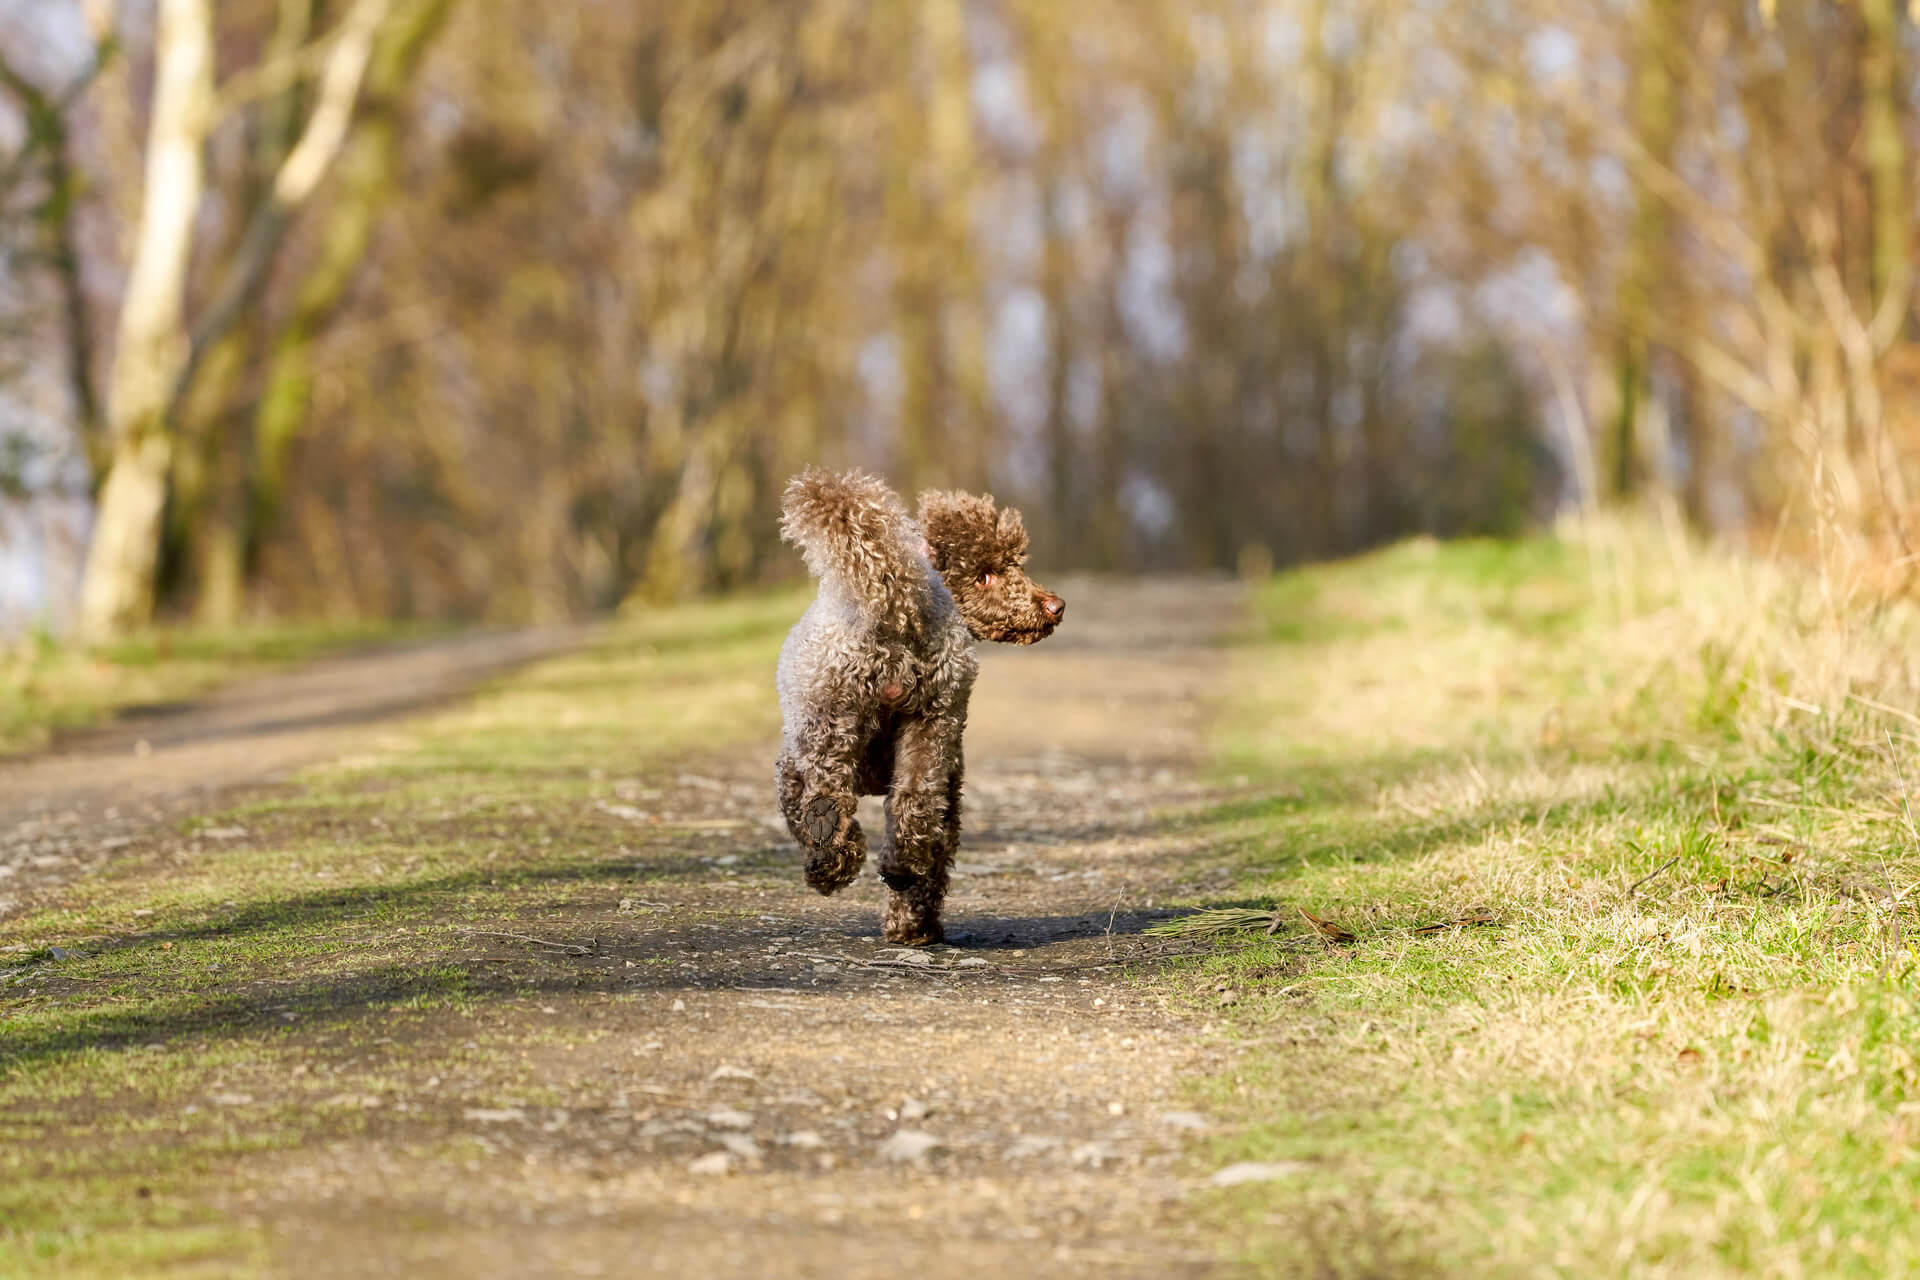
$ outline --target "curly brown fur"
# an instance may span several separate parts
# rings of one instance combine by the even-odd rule
[[[1049,635],[1064,616],[1064,601],[1026,576],[1028,538],[1020,512],[1012,509],[997,510],[992,497],[949,491],[927,491],[919,499],[920,522],[934,565],[944,580],[972,634],[978,639],[1029,645]]]
[[[782,529],[820,579],[820,593],[786,639],[777,675],[785,729],[777,771],[779,804],[791,833],[807,852],[806,881],[826,895],[854,881],[866,857],[866,837],[855,815],[860,794],[886,794],[887,842],[879,866],[890,892],[884,931],[888,941],[918,945],[942,939],[941,911],[959,835],[963,764],[961,740],[976,667],[974,638],[1030,643],[1052,632],[1065,605],[1024,577],[1026,537],[1017,512],[996,510],[991,499],[962,494],[928,494],[917,526],[885,483],[857,471],[835,476],[811,470],[788,484]]]
[[[911,519],[897,495],[882,480],[857,470],[838,475],[811,468],[790,481],[783,494],[782,535],[801,549],[809,570],[818,578],[836,577],[848,591],[863,620],[882,630],[906,634],[919,626],[926,610],[928,580]]]

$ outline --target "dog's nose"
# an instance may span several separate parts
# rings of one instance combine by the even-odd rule
[[[1040,600],[1040,607],[1050,621],[1057,623],[1064,617],[1065,601],[1057,595],[1047,594]]]

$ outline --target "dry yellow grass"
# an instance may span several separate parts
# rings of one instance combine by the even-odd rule
[[[1412,546],[1276,581],[1262,604],[1269,634],[1242,656],[1248,701],[1229,764],[1268,783],[1267,799],[1222,813],[1219,831],[1243,864],[1242,900],[1302,905],[1353,930],[1356,944],[1330,948],[1252,935],[1214,960],[1208,974],[1240,991],[1228,1030],[1251,1046],[1240,1069],[1207,1089],[1247,1124],[1221,1156],[1306,1161],[1310,1175],[1222,1195],[1221,1218],[1248,1258],[1273,1274],[1886,1275],[1920,1271],[1920,1245],[1906,1227],[1920,1207],[1920,1035],[1911,893],[1920,864],[1906,781],[1918,775],[1914,614],[1735,556],[1678,547],[1618,525],[1540,544]],[[1412,927],[1474,911],[1493,915],[1498,927],[1415,933]]]

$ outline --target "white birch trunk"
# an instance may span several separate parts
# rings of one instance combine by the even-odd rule
[[[150,619],[163,512],[174,445],[172,413],[196,367],[195,341],[184,316],[184,291],[192,247],[192,231],[204,184],[204,149],[214,112],[211,0],[160,0],[155,90],[140,228],[121,320],[107,407],[112,453],[82,587],[81,635],[95,641],[121,633]],[[278,172],[264,215],[282,221],[308,198],[341,149],[378,30],[391,0],[355,0],[324,66],[316,109]],[[217,318],[201,342],[211,344],[238,313],[238,304],[265,270],[278,236],[250,236],[241,261],[208,312]]]
[[[184,319],[184,292],[196,218],[204,183],[204,146],[214,110],[211,0],[159,0],[154,96],[139,226],[108,389],[107,422],[111,443],[111,465],[102,491],[82,586],[80,627],[83,638],[97,640],[124,632],[150,616],[161,519],[173,446],[165,411],[189,349]]]

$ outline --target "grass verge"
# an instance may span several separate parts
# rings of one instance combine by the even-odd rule
[[[1587,540],[1407,547],[1277,579],[1259,595],[1259,636],[1243,649],[1225,765],[1258,787],[1209,821],[1241,872],[1233,894],[1208,906],[1280,911],[1281,928],[1229,933],[1194,976],[1196,995],[1248,1049],[1235,1073],[1200,1086],[1204,1100],[1245,1122],[1213,1155],[1270,1165],[1271,1179],[1215,1193],[1211,1212],[1258,1273],[1371,1276],[1453,1274],[1880,1276],[1920,1272],[1920,1062],[1912,892],[1920,859],[1907,782],[1920,773],[1909,614],[1855,609],[1748,563],[1698,552],[1657,554],[1617,531]]]

